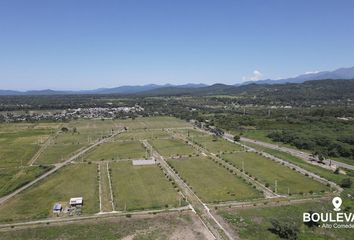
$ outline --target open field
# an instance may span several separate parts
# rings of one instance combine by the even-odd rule
[[[141,159],[146,158],[146,150],[141,142],[135,141],[117,141],[113,142],[110,142],[102,144],[91,151],[84,156],[84,161],[92,161],[107,160],[130,159]]]
[[[55,129],[57,125],[51,124],[30,124],[17,123],[13,124],[0,124],[0,167],[10,167],[25,166],[29,162],[32,157],[49,136]]]
[[[120,124],[126,126],[129,130],[138,129],[153,129],[172,128],[191,127],[191,124],[190,124],[185,121],[172,117],[160,116],[156,116],[158,117],[141,117],[134,119],[118,120]]]
[[[176,132],[180,133],[187,137],[196,144],[203,147],[204,148],[213,153],[218,154],[229,152],[229,153],[237,151],[243,151],[242,147],[236,144],[234,144],[220,137],[218,137],[196,130],[192,129],[190,130],[183,129],[181,130],[177,130]]]
[[[236,165],[241,170],[244,165],[244,170],[247,174],[247,172],[265,184],[269,184],[269,187],[273,190],[275,190],[275,181],[277,181],[277,193],[288,193],[288,191],[292,194],[315,192],[326,191],[330,189],[324,185],[313,180],[288,168],[255,153],[247,152],[237,152],[239,153],[228,154],[224,154],[222,158]]]
[[[90,240],[103,239],[107,240],[126,239],[155,239],[159,240],[172,239],[207,240],[213,239],[210,234],[197,217],[197,216],[190,212],[183,212],[181,213],[161,213],[156,215],[134,216],[130,218],[125,217],[125,216],[91,220],[66,224],[62,223],[24,229],[17,229],[0,232],[1,238],[3,240],[23,239],[24,240],[34,239],[38,240],[67,239],[85,239]]]
[[[331,239],[335,240],[340,239],[352,239],[352,233],[353,229],[337,229],[335,228],[327,229],[315,226],[311,228],[303,224],[302,218],[303,212],[307,212],[311,211],[318,212],[329,212],[334,208],[329,199],[328,201],[323,201],[311,203],[306,203],[286,206],[266,207],[268,206],[245,209],[228,209],[220,210],[219,214],[231,225],[233,229],[239,233],[241,239],[257,240],[261,239],[268,240],[280,238],[271,231],[272,226],[271,221],[272,219],[276,219],[281,222],[292,222],[299,228],[298,239]]]
[[[135,130],[137,129],[133,130],[129,130],[123,133],[122,133],[115,137],[116,140],[129,140],[133,141],[147,139],[156,139],[169,138],[170,136],[166,131],[160,130],[149,130],[141,129]]]
[[[157,139],[149,141],[154,148],[163,156],[165,157],[186,156],[193,155],[197,154],[195,150],[190,146],[180,140],[174,139],[170,138],[172,139]]]
[[[242,142],[242,143],[255,149],[261,151],[268,153],[274,156],[282,159],[292,163],[299,166],[304,169],[312,172],[326,179],[334,182],[338,184],[340,184],[343,179],[348,178],[348,176],[343,174],[338,174],[334,173],[334,171],[317,166],[314,165],[307,162],[288,153],[280,151],[273,149],[271,149],[254,144],[250,143]],[[349,171],[348,169],[347,172]]]
[[[70,156],[80,149],[96,141],[103,136],[108,136],[115,127],[117,123],[112,120],[76,120],[68,123],[62,126],[69,130],[66,132],[62,132],[56,136],[51,140],[49,145],[43,153],[39,157],[36,163],[41,164],[51,164],[63,161]]]
[[[98,194],[97,171],[96,165],[84,164],[72,164],[60,170],[51,176],[16,196],[4,204],[0,206],[0,222],[6,222],[30,220],[51,217],[52,215],[52,207],[57,202],[68,204],[69,198],[74,197],[82,196],[84,200],[83,214],[90,214],[98,212]]]
[[[180,202],[181,197],[174,188],[171,182],[169,182],[157,165],[133,166],[131,162],[121,162],[117,163],[112,163],[110,166],[111,169],[112,185],[116,210],[133,210],[156,209],[168,207],[178,207]]]
[[[243,200],[255,198],[261,198],[263,195],[239,178],[228,171],[224,168],[216,164],[208,158],[192,158],[191,159],[181,160],[168,160],[168,162],[203,201],[211,203],[212,202],[218,202],[236,200]]]
[[[51,168],[48,166],[35,166],[31,167],[17,168],[12,168],[0,169],[0,197],[4,196],[9,193],[10,193],[20,187],[33,180],[37,177],[41,175],[45,172],[49,170]]]
[[[100,163],[100,178],[101,196],[102,212],[108,212],[113,211],[112,206],[111,196],[109,184],[109,179],[107,165],[106,163]]]

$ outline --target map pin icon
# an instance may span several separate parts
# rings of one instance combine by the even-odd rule
[[[339,211],[341,210],[340,207],[342,203],[342,199],[339,197],[334,197],[332,201],[332,203],[334,207],[333,211],[334,210],[335,211]]]

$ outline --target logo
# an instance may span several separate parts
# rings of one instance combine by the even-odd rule
[[[335,197],[332,199],[332,203],[334,207],[333,210],[334,212],[329,211],[327,212],[304,212],[303,215],[303,222],[306,223],[317,223],[317,225],[323,228],[354,228],[354,214],[350,212],[339,212],[341,211],[342,199],[339,197]]]
[[[339,211],[341,210],[340,207],[342,203],[342,199],[339,197],[334,197],[332,201],[332,203],[334,207],[334,208],[333,210],[338,212]]]

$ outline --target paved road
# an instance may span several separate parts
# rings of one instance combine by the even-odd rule
[[[309,153],[303,152],[299,150],[287,147],[281,146],[274,144],[252,139],[243,137],[242,136],[240,140],[246,142],[254,144],[268,148],[288,153],[294,156],[309,162],[311,164],[326,168],[327,169],[335,167],[339,167],[351,170],[354,170],[354,166],[352,165],[340,162],[331,159],[323,160],[324,164],[320,164],[316,162],[311,161],[312,158]],[[225,133],[223,137],[229,140],[233,140],[233,135],[228,133]]]
[[[302,152],[302,151],[282,146],[279,146],[275,144],[267,143],[260,141],[247,138],[243,137],[241,137],[241,141],[247,142],[261,146],[285,152],[297,157],[301,158],[302,159],[311,162],[311,157],[309,153]],[[354,166],[352,165],[336,161],[331,159],[324,160],[324,162],[327,166],[329,166],[334,165],[338,167],[348,169],[350,170],[354,170]],[[233,135],[225,133],[225,137],[233,139]]]
[[[109,140],[123,131],[124,130],[121,130],[116,132],[109,137],[102,139],[91,145],[83,149],[79,152],[65,161],[54,165],[54,168],[45,173],[34,180],[25,185],[11,193],[1,198],[0,199],[0,205],[4,204],[7,201],[19,193],[30,187],[45,178],[52,174],[67,164],[71,162],[93,148]]]

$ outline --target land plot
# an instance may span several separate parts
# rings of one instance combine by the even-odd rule
[[[149,141],[152,145],[159,153],[165,157],[185,156],[192,155],[196,155],[197,151],[191,146],[184,142],[180,140],[174,139],[170,138],[172,139],[156,139]]]
[[[95,213],[99,211],[98,189],[97,172],[97,167],[93,164],[72,164],[62,169],[50,176],[44,181],[38,183],[21,193],[17,195],[4,204],[0,206],[0,222],[7,222],[31,220],[45,218],[53,216],[52,211],[53,205],[58,202],[65,204],[68,204],[69,199],[73,197],[83,197],[84,201],[84,205],[82,209],[83,214]]]
[[[179,174],[187,184],[191,186],[191,187],[202,200],[206,202],[219,202],[235,200],[243,200],[262,197],[262,194],[245,182],[211,160],[206,158],[190,158],[192,159],[182,161],[178,160],[168,160],[168,162]]]
[[[104,212],[108,212],[113,211],[112,207],[111,194],[109,184],[109,177],[108,173],[107,164],[105,163],[100,163],[100,177],[101,191],[102,211]]]
[[[35,166],[31,167],[17,168],[12,168],[0,169],[0,197],[4,196],[12,192],[18,188],[33,180],[44,173],[45,172],[49,170],[51,168],[48,166]]]
[[[84,156],[84,160],[90,161],[107,160],[130,159],[142,159],[147,157],[146,150],[141,142],[135,141],[117,141],[115,142],[110,142],[102,144],[97,147],[88,153]]]
[[[157,165],[133,166],[131,162],[110,163],[111,170],[110,171],[112,179],[112,185],[116,210],[125,210],[129,211],[132,210],[155,209],[162,209],[168,207],[178,207],[181,201],[181,195],[177,193],[177,189],[173,187],[172,183],[169,182]]]
[[[137,130],[129,130],[126,132],[120,134],[115,137],[115,140],[135,140],[154,139],[158,139],[169,138],[170,136],[166,131],[160,130],[146,130],[141,129]]]
[[[74,239],[96,240],[97,239],[113,240],[122,239],[153,239],[157,240],[174,239],[203,240],[210,240],[214,239],[208,230],[194,213],[190,212],[184,212],[180,213],[162,213],[154,215],[153,214],[142,216],[132,216],[130,219],[123,216],[111,218],[105,218],[75,222],[56,224],[53,223],[47,226],[33,227],[22,229],[12,229],[5,232],[1,232],[1,240],[8,240],[18,239],[25,240],[30,240]]]
[[[255,177],[261,182],[267,185],[273,190],[275,190],[275,182],[277,182],[277,193],[288,193],[288,191],[292,194],[315,192],[327,191],[329,188],[322,184],[291,169],[273,161],[266,158],[255,153],[247,152],[240,152],[232,154],[225,154],[221,157],[233,164],[241,170],[244,166],[244,171],[250,174]]]
[[[48,146],[44,152],[40,155],[36,162],[36,163],[41,164],[51,164],[55,163],[60,162],[66,159],[82,148],[87,146],[91,144],[104,136],[110,135],[115,129],[114,122],[110,120],[79,120],[71,122],[62,127],[66,129],[66,130],[57,135],[54,139],[51,140]]]
[[[39,149],[51,133],[51,129],[35,129],[34,126],[29,125],[27,128],[20,126],[18,131],[15,131],[13,126],[6,124],[4,124],[10,127],[7,129],[3,126],[0,132],[0,167],[8,167],[25,166],[29,162],[32,157]]]
[[[329,200],[319,201],[320,202],[305,203],[286,206],[264,206],[246,209],[223,209],[218,212],[230,225],[234,230],[238,232],[241,239],[247,239],[254,240],[263,239],[268,240],[279,239],[278,235],[274,234],[272,220],[277,220],[284,224],[289,224],[296,227],[298,230],[298,235],[297,239],[329,239],[333,240],[340,239],[352,239],[352,233],[353,229],[347,228],[348,229],[340,228],[326,228],[314,226],[310,227],[305,225],[302,218],[304,212],[314,211],[315,212],[332,212],[333,206]]]

